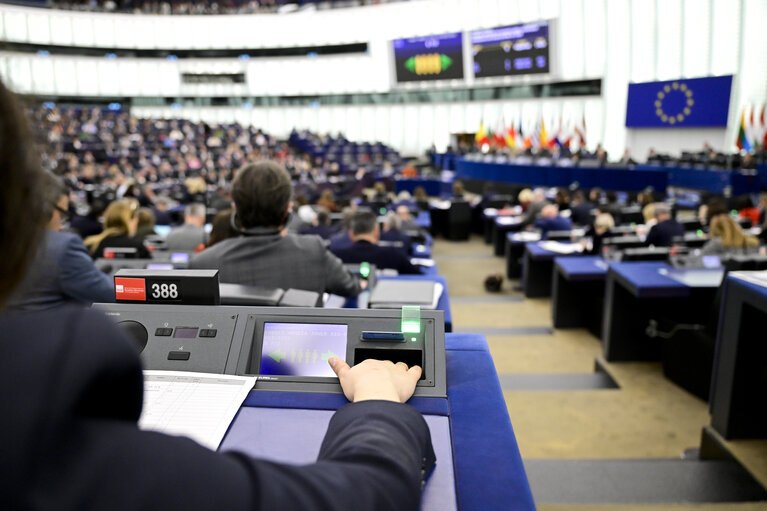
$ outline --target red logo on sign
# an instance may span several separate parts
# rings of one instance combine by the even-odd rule
[[[116,300],[142,301],[146,301],[146,288],[145,279],[141,278],[133,278],[115,277],[115,292]]]

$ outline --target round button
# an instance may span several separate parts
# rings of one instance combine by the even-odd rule
[[[148,333],[144,325],[136,321],[128,320],[117,323],[117,326],[129,335],[128,336],[135,342],[136,347],[140,354],[144,350],[148,341]]]

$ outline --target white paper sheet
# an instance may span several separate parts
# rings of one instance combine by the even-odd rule
[[[583,251],[583,246],[579,243],[564,243],[556,241],[543,241],[539,243],[540,247],[548,251],[557,253],[562,254],[568,254],[579,253]]]
[[[139,428],[180,436],[187,436],[213,450],[217,449],[234,417],[248,394],[255,384],[256,377],[250,377],[174,371],[156,371],[144,370],[144,406],[139,422]]]

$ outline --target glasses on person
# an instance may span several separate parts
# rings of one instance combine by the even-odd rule
[[[71,215],[69,211],[70,210],[68,210],[57,205],[54,205],[55,210],[59,212],[62,221],[67,221],[69,220]]]

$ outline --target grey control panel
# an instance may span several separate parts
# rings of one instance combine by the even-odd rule
[[[330,309],[267,307],[155,305],[132,304],[98,304],[93,306],[106,314],[137,343],[146,369],[173,370],[242,375],[259,375],[255,389],[341,393],[341,388],[327,361],[330,357],[338,356],[353,365],[371,358],[422,366],[423,374],[417,385],[415,395],[427,397],[446,397],[444,318],[442,311],[421,311],[420,322],[403,324],[400,310]]]

